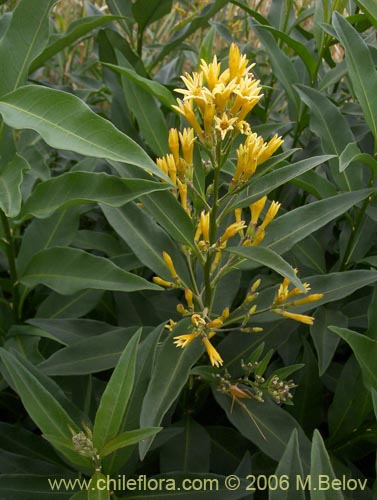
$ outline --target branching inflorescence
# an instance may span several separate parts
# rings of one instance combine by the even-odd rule
[[[182,247],[191,273],[192,284],[184,283],[176,270],[173,260],[167,252],[163,252],[163,258],[172,279],[168,281],[160,277],[155,277],[154,282],[167,288],[181,288],[184,292],[186,305],[179,304],[176,311],[192,320],[189,332],[174,337],[175,344],[183,349],[198,337],[202,340],[212,365],[218,367],[223,364],[223,359],[210,341],[219,331],[226,332],[238,329],[247,332],[259,332],[262,328],[248,326],[254,315],[268,311],[307,324],[313,324],[312,316],[289,312],[288,308],[321,299],[322,294],[305,295],[311,289],[306,282],[303,290],[296,287],[289,290],[290,280],[285,277],[270,306],[261,310],[253,302],[257,300],[260,278],[252,284],[242,303],[230,312],[231,303],[219,315],[212,312],[217,284],[242,261],[242,257],[226,252],[228,242],[243,247],[260,245],[264,238],[267,227],[276,216],[281,204],[273,200],[270,204],[265,195],[251,204],[246,208],[230,208],[237,196],[247,185],[259,166],[273,155],[283,143],[282,138],[275,135],[267,142],[251,129],[246,117],[262,97],[260,83],[250,70],[254,67],[233,43],[230,48],[228,68],[223,71],[215,55],[211,64],[201,60],[200,71],[181,76],[186,89],[175,89],[184,96],[174,108],[191,126],[180,131],[172,127],[169,132],[169,154],[157,159],[157,164],[170,178],[176,187],[175,193],[185,211],[192,220],[195,228],[193,248]],[[226,165],[227,173],[231,172],[230,182],[222,183],[220,175]],[[233,170],[229,170],[229,157],[234,149],[236,160]],[[207,180],[201,184],[195,177],[197,167]],[[172,331],[176,323],[171,319],[166,327]],[[198,146],[199,155],[195,155],[194,145]],[[296,298],[300,293],[306,296]]]

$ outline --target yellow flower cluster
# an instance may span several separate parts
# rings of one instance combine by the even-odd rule
[[[191,321],[194,328],[193,332],[184,334],[174,337],[174,342],[177,347],[184,348],[192,342],[195,338],[200,337],[204,345],[211,362],[212,366],[220,367],[223,363],[221,356],[209,340],[216,334],[215,329],[221,328],[225,319],[229,318],[229,310],[227,307],[219,317],[212,320],[202,317],[204,316],[196,313],[191,315]]]
[[[323,298],[323,294],[311,294],[296,300],[288,302],[289,300],[298,295],[302,295],[310,291],[310,287],[309,283],[303,283],[305,292],[296,287],[289,291],[290,280],[285,277],[276,294],[272,305],[273,307],[272,312],[273,312],[282,316],[305,324],[312,325],[315,319],[311,316],[290,312],[285,309],[290,307],[297,306],[320,300]],[[276,307],[283,305],[284,308]],[[297,269],[294,270],[297,274]]]
[[[216,140],[216,134],[223,140],[227,137],[229,132],[250,133],[250,128],[245,119],[246,115],[250,112],[262,97],[259,81],[255,79],[250,71],[253,65],[249,65],[246,56],[241,54],[236,44],[232,44],[229,53],[229,67],[221,73],[221,64],[214,55],[213,61],[208,64],[202,59],[199,72],[195,72],[191,75],[187,74],[181,77],[185,85],[186,89],[175,89],[183,95],[183,100],[178,99],[178,105],[173,107],[179,113],[184,116],[196,133],[201,141],[208,145],[213,144]]]
[[[257,298],[260,280],[255,281],[241,305],[231,312],[226,308],[219,317],[211,311],[217,285],[222,277],[238,262],[236,257],[224,251],[230,239],[238,237],[240,246],[256,246],[263,241],[267,227],[276,216],[281,204],[273,200],[268,206],[267,195],[250,204],[244,218],[242,208],[234,209],[234,221],[223,227],[224,217],[228,215],[227,207],[232,205],[238,194],[253,175],[258,167],[275,153],[284,141],[276,135],[267,142],[251,130],[246,117],[262,97],[260,83],[250,71],[253,66],[239,50],[236,44],[232,44],[229,50],[228,67],[223,70],[215,55],[211,63],[201,60],[200,71],[182,76],[185,88],[176,89],[182,96],[173,107],[190,125],[181,132],[174,128],[170,129],[168,139],[169,153],[156,160],[157,165],[171,180],[175,186],[174,192],[183,208],[193,220],[195,251],[182,247],[189,266],[192,284],[187,284],[178,274],[172,259],[166,251],[162,256],[171,278],[153,277],[154,282],[167,288],[182,289],[187,305],[178,304],[176,311],[191,320],[191,326],[184,334],[174,336],[174,342],[177,347],[186,348],[196,337],[201,339],[213,366],[220,367],[224,362],[210,340],[220,330],[224,332],[238,329],[255,334],[263,329],[249,326],[249,319],[256,313],[257,305],[250,304]],[[304,293],[297,288],[289,291],[289,281],[284,279],[268,311],[312,325],[313,317],[288,312],[287,308],[321,299],[322,294],[314,294],[290,301],[294,296]],[[237,147],[234,173],[227,192],[224,192],[220,171],[231,150],[231,144],[239,134],[245,135],[244,141]],[[203,189],[199,190],[193,180],[195,146],[201,149],[204,167],[213,169]],[[171,319],[165,327],[172,332],[176,323]],[[241,325],[229,328],[232,323]],[[305,283],[307,292],[310,287]]]

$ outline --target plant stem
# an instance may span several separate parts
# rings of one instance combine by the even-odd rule
[[[9,271],[12,288],[12,310],[14,322],[17,323],[19,319],[19,285],[17,272],[16,265],[16,259],[13,236],[11,227],[10,227],[8,219],[4,212],[0,208],[0,214],[1,222],[3,227],[4,235],[4,240],[8,262],[9,267]]]

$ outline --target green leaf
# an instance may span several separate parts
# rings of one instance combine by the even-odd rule
[[[239,195],[228,211],[241,207],[247,206],[272,191],[276,188],[312,169],[324,163],[333,157],[333,155],[325,155],[321,156],[317,156],[299,161],[290,165],[284,166],[253,181],[252,179],[246,192]]]
[[[16,155],[13,160],[9,163],[1,167],[0,172],[0,207],[8,217],[12,218],[17,216],[20,212],[22,200],[21,187],[24,172],[30,169],[30,166],[26,160],[17,154]]]
[[[311,491],[310,495],[312,500],[343,500],[344,498],[342,493],[338,490],[331,488],[330,484],[336,477],[328,454],[320,433],[316,430],[314,430],[311,454],[311,466],[310,470],[311,484]],[[327,483],[323,486],[320,482],[321,478],[328,479],[330,488],[327,488]]]
[[[105,444],[101,450],[100,457],[104,457],[122,448],[130,446],[138,443],[143,440],[156,435],[156,434],[162,430],[162,427],[149,427],[151,428],[146,428],[123,432],[113,439],[112,439]]]
[[[377,389],[377,372],[376,368],[377,350],[377,341],[366,336],[345,328],[340,328],[336,326],[332,326],[328,328],[338,335],[350,345],[362,370],[364,378],[364,382],[367,388],[374,387],[372,388]]]
[[[265,266],[273,270],[285,278],[287,278],[297,287],[305,293],[305,289],[301,281],[297,276],[293,268],[281,257],[276,253],[270,249],[256,246],[251,246],[247,247],[231,247],[226,249],[226,251],[250,261],[259,265]],[[247,264],[243,263],[243,269],[247,269]],[[252,268],[254,267],[253,263]]]
[[[373,193],[375,189],[365,189],[341,194],[300,207],[283,215],[272,221],[268,228],[267,233],[263,241],[263,246],[270,248],[279,254],[283,254],[291,248],[294,244],[303,239],[332,220],[342,215],[349,209]]]
[[[303,469],[300,454],[298,435],[297,430],[294,429],[289,440],[286,448],[280,460],[277,468],[275,474],[277,478],[287,477],[288,479],[287,484],[290,486],[286,489],[279,488],[275,490],[270,490],[269,496],[269,500],[305,500],[305,492],[296,487],[297,476],[303,477]]]
[[[50,41],[50,42],[40,55],[33,60],[29,69],[30,74],[45,64],[45,62],[64,49],[75,43],[82,37],[86,35],[96,28],[122,18],[118,16],[104,15],[99,16],[89,16],[78,19],[70,24],[66,32],[61,34],[55,35]]]
[[[266,32],[263,25],[257,24],[255,22],[251,24],[253,29],[260,40],[269,57],[273,72],[277,79],[282,84],[291,104],[294,106],[296,116],[299,117],[301,113],[301,102],[294,88],[295,84],[299,83],[299,78],[297,72],[293,63],[279,46],[271,33]]]
[[[110,369],[114,367],[130,338],[130,334],[134,332],[135,328],[126,328],[114,327],[103,333],[90,336],[84,336],[66,347],[55,352],[46,360],[39,365],[39,368],[49,375],[54,376],[65,376],[82,375],[95,373]]]
[[[361,153],[358,145],[354,142],[347,144],[347,145],[340,155],[339,160],[339,171],[342,172],[347,168],[353,163],[358,162],[363,163],[371,167],[372,171],[377,174],[377,161],[370,155],[366,153]]]
[[[310,124],[311,130],[320,138],[323,152],[340,156],[342,152],[347,145],[355,140],[352,132],[346,120],[338,107],[327,98],[316,90],[302,85],[297,85],[297,90],[301,98],[310,110],[311,117]],[[363,185],[358,171],[343,172],[339,175],[338,168],[338,160],[334,160],[330,162],[332,176],[341,189],[350,191]]]
[[[139,25],[139,30],[142,31],[149,25],[154,22],[158,20],[170,12],[172,5],[172,0],[136,0],[132,6],[132,12],[136,21]]]
[[[133,336],[124,350],[117,364],[101,398],[94,423],[93,434],[93,442],[100,454],[104,446],[117,435],[121,426],[127,404],[133,388],[135,373],[137,350],[142,329],[139,329]]]
[[[195,339],[184,349],[178,348],[173,342],[173,337],[187,331],[187,327],[191,329],[186,322],[181,322],[166,339],[163,345],[158,352],[151,378],[143,403],[140,416],[140,423],[141,427],[159,426],[164,416],[177,398],[188,379],[192,365],[196,362],[203,352],[204,348],[203,343],[199,339]],[[152,439],[149,439],[139,444],[140,455],[143,460],[152,443]]]
[[[377,71],[374,64],[368,47],[362,38],[357,32],[338,12],[333,13],[333,25],[336,31],[338,38],[344,47],[345,51],[345,58],[348,71],[353,87],[354,91],[363,111],[365,119],[371,130],[377,142],[377,98],[375,90],[377,87]]]
[[[347,438],[352,436],[353,431],[359,428],[363,423],[372,410],[371,394],[369,390],[363,386],[362,373],[358,363],[355,357],[351,356],[342,369],[338,377],[333,400],[329,408],[328,416],[329,430],[330,434],[329,439],[329,444],[340,443],[344,443]]]
[[[17,258],[17,266],[18,274],[22,275],[27,265],[35,254],[42,250],[56,246],[68,246],[73,240],[78,230],[79,224],[79,209],[76,207],[63,210],[42,221],[37,219],[32,220],[26,229],[23,235],[19,252]]]
[[[161,447],[160,456],[160,471],[168,473],[173,470],[178,471],[195,472],[202,473],[209,472],[210,448],[210,439],[206,429],[190,417],[188,416],[173,425],[175,426],[170,429],[180,429],[181,432],[171,438]]]
[[[15,356],[4,349],[0,347],[0,356],[8,374],[11,379],[9,382],[13,384],[22,401],[22,402],[30,416],[45,435],[62,440],[65,446],[57,446],[58,450],[72,462],[82,466],[90,466],[90,461],[79,455],[72,448],[70,428],[77,432],[80,430],[65,410],[55,398],[26,367]]]
[[[63,488],[57,489],[53,492],[49,480],[50,480],[52,484],[60,484],[62,476],[49,475],[48,477],[39,475],[29,474],[23,474],[18,473],[14,474],[2,474],[0,477],[0,496],[2,500],[25,500],[26,498],[29,500],[52,500],[56,498],[59,500],[69,500],[72,496],[72,491],[64,491]]]
[[[328,326],[334,324],[341,326],[347,326],[347,318],[339,311],[323,308],[321,308],[316,312],[314,324],[310,327],[310,331],[318,356],[318,367],[319,375],[322,376],[328,368],[331,362],[337,348],[339,342],[339,338],[334,333],[329,330]]]
[[[47,43],[49,34],[49,13],[56,0],[21,0],[14,11],[9,25],[0,42],[0,62],[3,67],[7,69],[3,71],[0,83],[0,96],[12,91],[25,83],[27,78],[29,67],[33,59],[43,50]]]
[[[101,63],[105,66],[115,71],[130,80],[155,97],[167,107],[169,108],[177,103],[171,92],[164,86],[156,81],[140,76],[136,71],[130,68],[118,66],[113,64],[107,63]]]
[[[287,34],[280,30],[268,25],[261,25],[258,29],[265,29],[269,31],[278,38],[282,40],[291,48],[295,51],[297,55],[301,58],[305,65],[308,71],[310,78],[313,80],[315,76],[317,63],[314,57],[304,44],[295,39],[291,37]]]
[[[17,129],[32,129],[39,133],[46,142],[54,148],[72,151],[88,156],[128,163],[153,173],[166,180],[170,183],[170,179],[161,171],[140,146],[116,128],[110,122],[94,113],[82,100],[75,96],[65,92],[39,86],[25,86],[0,99],[0,112],[3,116],[4,121],[10,126]]]
[[[232,398],[214,390],[214,396],[216,400],[226,413],[229,421],[237,428],[239,432],[258,447],[264,453],[275,460],[280,461],[288,443],[293,430],[297,428],[301,450],[301,456],[304,467],[308,467],[309,461],[309,448],[310,442],[295,419],[291,416],[283,409],[267,398],[263,403],[250,399],[236,400],[232,405]]]
[[[46,218],[53,214],[56,210],[78,204],[97,202],[114,207],[119,207],[137,198],[142,195],[150,193],[154,191],[164,190],[169,187],[163,183],[140,179],[124,179],[104,173],[84,172],[69,172],[59,176],[38,184],[24,205],[21,216],[26,217],[32,215],[38,218]]]
[[[100,472],[96,472],[91,478],[90,482],[90,486],[88,489],[88,500],[110,500],[110,491],[106,488],[107,482],[107,478],[104,474]]]
[[[124,271],[106,258],[95,256],[78,249],[58,247],[41,251],[32,258],[20,279],[21,283],[29,287],[33,287],[39,284],[43,284],[63,295],[69,295],[86,288],[101,290],[128,291],[145,290],[161,290],[158,286],[136,275]]]
[[[150,93],[127,77],[121,74],[121,78],[124,96],[129,109],[136,119],[139,129],[140,134],[146,143],[157,156],[162,156],[168,151],[168,130],[164,116],[154,97]],[[117,58],[119,63],[131,69],[133,68],[128,62],[121,52],[117,51]]]
[[[374,26],[377,27],[377,4],[373,1],[375,0],[355,0],[355,2],[365,13]]]
[[[166,250],[172,258],[180,277],[186,281],[188,280],[186,264],[182,257],[182,253],[177,246],[161,227],[146,213],[145,209],[141,208],[134,204],[130,204],[121,208],[114,208],[106,206],[101,207],[106,218],[111,225],[119,235],[127,244],[142,263],[147,266],[159,276],[170,281],[171,276],[162,257],[162,252]]]
[[[135,374],[134,386],[126,408],[124,417],[120,431],[122,432],[126,429],[137,429],[139,426],[140,414],[143,400],[149,385],[150,378],[161,336],[164,330],[164,324],[157,327],[151,332],[147,336],[141,343],[138,351]],[[125,450],[120,450],[112,454],[104,464],[104,466],[109,473],[118,473],[130,457],[133,448]]]

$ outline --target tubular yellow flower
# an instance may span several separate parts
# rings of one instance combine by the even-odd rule
[[[226,84],[220,82],[215,86],[210,95],[214,100],[216,108],[217,113],[219,114],[223,113],[227,103],[232,93],[236,86],[235,79]]]
[[[181,335],[174,337],[174,344],[178,347],[184,348],[191,343],[194,339],[200,335],[200,333],[196,331],[194,331],[194,332],[186,334]]]
[[[320,293],[321,294],[312,294],[308,296],[294,301],[290,303],[289,304],[290,307],[297,306],[308,303],[312,302],[317,301],[323,298],[324,294]],[[288,303],[287,306],[288,308]]]
[[[261,229],[265,229],[270,222],[274,219],[281,205],[280,203],[273,201],[270,206],[264,219],[261,225],[260,226]]]
[[[173,287],[176,285],[173,283],[156,276],[152,278],[153,282],[159,285],[166,287]]]
[[[176,271],[172,260],[170,255],[165,251],[163,251],[163,259],[173,278],[176,280],[178,279],[178,275]]]
[[[220,118],[216,116],[214,118],[216,124],[214,128],[220,132],[221,139],[224,140],[227,133],[230,131],[234,130],[233,124],[237,121],[237,118],[228,118],[227,114],[224,112],[221,118]]]
[[[230,310],[229,307],[228,307],[224,309],[221,314],[221,319],[224,321],[228,318],[230,314]]]
[[[239,221],[241,222],[237,222],[233,223],[227,227],[224,233],[220,238],[220,242],[223,243],[234,236],[240,231],[246,227],[245,221]]]
[[[197,243],[198,242],[200,238],[202,233],[201,223],[199,220],[199,223],[198,223],[194,237],[194,241]]]
[[[300,294],[307,293],[311,289],[309,283],[303,283],[303,286],[305,290],[305,292],[298,288],[295,288],[292,290],[287,294],[287,299],[288,299],[297,295],[302,295]]]
[[[205,321],[200,314],[194,313],[196,314],[192,314],[191,319],[192,324],[196,327],[199,327],[200,325],[204,326],[206,323]]]
[[[247,109],[248,113],[257,103],[264,95],[260,95],[261,89],[259,85],[259,80],[253,80],[249,78],[243,78],[239,83],[233,92],[236,96],[231,109],[232,114],[239,113],[241,108]],[[243,119],[244,117],[238,119]]]
[[[242,134],[245,135],[250,135],[251,133],[251,128],[248,122],[244,120],[239,120],[236,125],[236,129]]]
[[[234,43],[232,43],[229,50],[229,73],[230,79],[236,78],[238,80],[247,75],[249,71],[254,65],[254,63],[247,68],[248,61],[245,55],[241,55],[238,46]]]
[[[268,196],[264,196],[249,206],[251,214],[251,224],[256,225],[258,221],[260,215],[265,205]]]
[[[204,129],[206,136],[210,136],[212,135],[213,127],[213,122],[215,115],[215,104],[212,102],[207,102],[204,107],[203,113],[203,117]]]
[[[173,104],[172,108],[185,117],[188,122],[198,135],[201,138],[203,134],[203,131],[197,119],[193,110],[193,101],[186,101],[184,102],[177,98],[178,106],[174,105]]]
[[[223,326],[223,321],[221,317],[220,317],[213,320],[208,323],[207,323],[206,327],[209,328],[221,328],[222,324]]]
[[[187,202],[187,185],[183,183],[178,179],[177,180],[180,197],[182,207],[184,208],[186,212],[188,211]]]
[[[238,208],[234,210],[235,218],[235,219],[237,223],[241,222],[242,216],[242,208]]]
[[[212,63],[207,64],[202,58],[200,67],[202,71],[207,82],[208,87],[211,91],[218,82],[219,81],[219,77],[221,65],[221,63],[219,63],[218,64],[216,55],[215,55],[212,62]]]
[[[165,329],[169,330],[167,331],[172,331],[176,325],[177,323],[171,319],[170,319],[168,323],[165,325]]]
[[[202,110],[205,99],[203,92],[203,72],[197,73],[195,72],[191,75],[186,72],[185,76],[180,76],[185,85],[187,89],[175,89],[175,91],[184,95],[184,101],[191,100],[191,99],[195,101]]]
[[[260,244],[263,240],[265,236],[265,231],[263,228],[259,227],[252,242],[252,246],[256,246]]]
[[[178,163],[179,161],[179,146],[178,133],[177,129],[173,128],[172,127],[169,131],[168,142],[169,148],[171,152],[173,155],[175,162]]]
[[[166,159],[168,167],[168,172],[169,176],[174,184],[178,183],[177,182],[177,170],[176,165],[174,160],[174,156],[172,154],[168,154],[166,157]]]
[[[282,316],[305,324],[312,325],[314,321],[314,317],[309,316],[301,314],[293,313],[280,309],[273,309],[272,311]]]
[[[167,162],[165,157],[161,158],[157,158],[156,161],[157,166],[167,175],[169,174]]]
[[[207,213],[203,210],[201,213],[200,217],[200,221],[201,233],[203,235],[203,239],[207,242],[209,242],[209,234],[210,218],[210,214],[208,211]]]
[[[193,292],[188,288],[186,288],[185,291],[185,298],[188,305],[189,309],[194,309],[193,298]]]
[[[223,361],[220,355],[216,349],[213,346],[209,340],[206,336],[203,336],[202,339],[211,362],[212,366],[220,367],[223,363]]]
[[[179,303],[178,305],[177,303],[176,309],[178,313],[183,315],[189,312],[184,308],[183,304]]]
[[[190,128],[184,128],[182,132],[183,133],[179,132],[179,137],[181,144],[184,159],[188,165],[192,165],[193,161],[193,154],[195,137],[194,136],[194,129]]]
[[[281,146],[284,141],[283,139],[276,134],[275,134],[273,138],[266,144],[266,148],[263,151],[259,157],[258,161],[258,165],[259,165],[271,157],[274,152]]]

